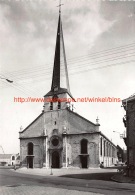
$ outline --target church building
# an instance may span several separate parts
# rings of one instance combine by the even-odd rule
[[[69,101],[65,101],[69,98],[74,101],[74,98],[71,93],[70,90],[68,74],[66,56],[62,26],[61,15],[61,11],[59,10],[58,28],[57,31],[55,53],[51,88],[49,92],[44,96],[45,99],[42,113],[28,126],[23,130],[19,132],[20,146],[20,158],[22,166],[29,168],[52,168],[69,168],[71,167],[82,168],[99,167],[102,162],[105,166],[109,166],[116,163],[117,157],[117,149],[115,145],[104,135],[99,131],[99,124],[97,118],[96,124],[86,119],[77,113],[73,111],[72,107]]]

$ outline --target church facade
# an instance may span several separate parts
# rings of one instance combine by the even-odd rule
[[[104,166],[109,166],[116,163],[117,159],[117,149],[115,145],[104,135],[98,130],[100,125],[98,122],[94,123],[86,119],[73,111],[71,103],[66,100],[70,97],[74,102],[74,99],[70,91],[66,58],[62,26],[61,16],[61,12],[59,12],[59,16],[57,33],[53,72],[51,89],[44,97],[45,99],[42,113],[27,127],[23,131],[19,132],[20,146],[20,151],[21,165],[30,168],[46,167],[44,168],[68,168],[73,167],[82,168],[99,167],[100,163],[104,163]]]

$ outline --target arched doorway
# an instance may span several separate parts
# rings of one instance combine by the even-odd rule
[[[87,164],[88,159],[87,161],[87,156],[85,155],[83,156],[81,156],[81,162],[82,168],[88,168],[88,164],[87,166],[88,162]]]
[[[31,143],[28,143],[28,150],[27,163],[27,167],[29,168],[33,168],[33,157],[34,159],[33,152],[33,143],[29,142]]]
[[[86,139],[82,139],[84,140],[81,140],[81,164],[82,168],[88,168],[88,154],[87,147],[88,141]]]
[[[52,154],[52,168],[60,168],[60,157],[58,152],[56,151],[55,150]]]

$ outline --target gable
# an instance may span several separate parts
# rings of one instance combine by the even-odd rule
[[[96,132],[96,125],[90,121],[86,119],[78,114],[73,112],[70,110],[68,110],[68,119],[69,129],[68,133],[71,134],[85,133],[89,133]]]
[[[44,123],[44,119],[43,115],[44,116],[42,112],[32,123],[21,132],[20,133],[20,138],[25,138],[38,137],[43,136],[44,126],[43,121]]]

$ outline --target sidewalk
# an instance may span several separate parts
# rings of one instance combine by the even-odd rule
[[[105,169],[95,168],[87,169],[71,168],[67,169],[65,168],[57,169],[53,169],[47,168],[49,169],[43,168],[28,169],[26,168],[20,168],[16,170],[16,172],[21,173],[34,175],[49,176],[59,176],[71,174],[82,174],[97,173],[112,172],[116,172],[116,169]]]

